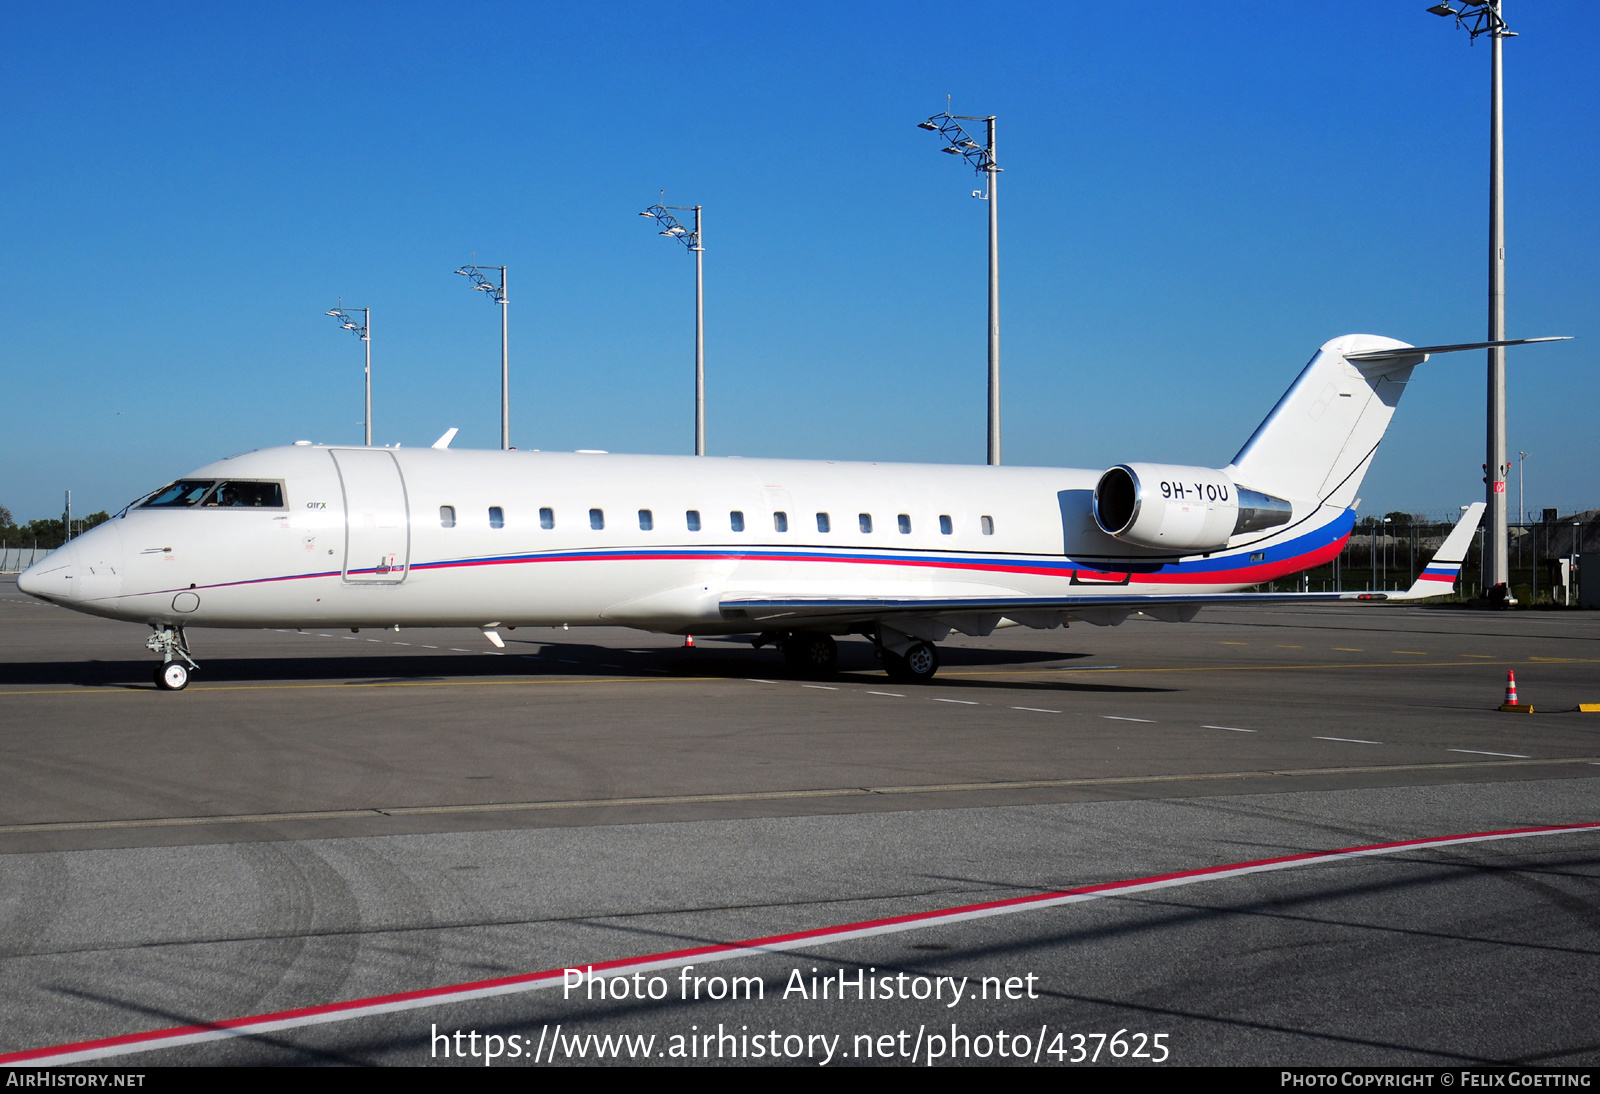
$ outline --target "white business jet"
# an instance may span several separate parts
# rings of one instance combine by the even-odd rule
[[[40,561],[18,579],[22,592],[87,614],[149,623],[159,688],[182,690],[195,667],[185,633],[190,627],[477,627],[498,647],[502,627],[616,625],[674,634],[755,634],[754,645],[774,644],[802,672],[829,673],[837,665],[836,634],[869,637],[892,678],[927,682],[939,668],[936,644],[955,632],[983,637],[1001,626],[1117,625],[1135,611],[1169,622],[1190,621],[1206,603],[1407,599],[1449,593],[1484,507],[1473,505],[1410,590],[1402,593],[1244,593],[1236,591],[1323,564],[1339,554],[1353,527],[1357,491],[1414,367],[1433,353],[1552,339],[1419,348],[1376,335],[1346,335],[1325,344],[1228,466],[1220,469],[1132,463],[1096,470],[449,450],[453,429],[429,450],[297,443],[228,457],[165,486]]]

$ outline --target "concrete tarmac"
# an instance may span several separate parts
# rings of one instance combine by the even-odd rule
[[[592,962],[1296,852],[1499,828],[1600,821],[1600,717],[1575,710],[1600,698],[1600,620],[1591,613],[1489,613],[1397,606],[1206,610],[1194,623],[1000,633],[946,644],[940,676],[928,687],[890,685],[863,642],[842,642],[842,673],[822,682],[789,677],[776,655],[730,639],[678,640],[623,631],[514,631],[500,653],[475,632],[194,632],[201,670],[186,693],[156,692],[141,627],[90,619],[30,600],[0,584],[0,984],[12,1004],[0,1019],[0,1052]],[[674,1036],[735,1025],[844,1039],[846,1063],[854,1037],[972,1022],[971,1030],[1063,1033],[1061,1064],[1078,1053],[1071,1034],[1165,1032],[1171,1063],[1595,1062],[1600,834],[1568,834],[1330,864],[923,930],[729,962],[723,972],[763,978],[765,1002],[586,1003],[541,991],[126,1057],[123,1062],[442,1062],[432,1029]],[[792,967],[1036,978],[1038,998],[943,1006],[910,999],[851,1005],[779,999]],[[1497,712],[1508,667],[1535,715]]]

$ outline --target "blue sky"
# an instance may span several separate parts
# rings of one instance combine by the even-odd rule
[[[664,188],[669,203],[705,205],[708,435],[712,455],[983,462],[987,209],[969,194],[980,182],[915,122],[943,109],[999,116],[1005,462],[1095,467],[1136,459],[1222,466],[1324,340],[1358,330],[1424,344],[1480,339],[1485,331],[1488,48],[1412,1],[1380,4],[647,5],[77,6],[0,7],[0,501],[22,519],[59,513],[67,487],[78,511],[113,507],[220,455],[293,440],[360,441],[361,345],[321,313],[336,302],[373,308],[376,442],[426,444],[456,425],[460,447],[498,445],[499,337],[497,310],[450,271],[471,259],[510,266],[513,443],[521,448],[692,451],[693,259],[635,215]],[[1509,334],[1579,336],[1510,355],[1510,449],[1527,449],[1527,506],[1593,507],[1600,453],[1594,365],[1600,342],[1600,204],[1595,201],[1599,7],[1548,1],[1507,4],[1507,201]],[[1484,364],[1476,353],[1440,357],[1419,369],[1363,492],[1363,510],[1448,510],[1482,495]]]

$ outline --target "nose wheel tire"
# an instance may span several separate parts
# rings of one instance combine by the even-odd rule
[[[180,691],[188,686],[190,672],[186,665],[178,661],[171,661],[158,666],[153,677],[157,687],[163,690]]]
[[[890,678],[900,683],[926,683],[932,680],[940,666],[936,647],[927,642],[917,642],[908,648],[904,655],[895,654],[887,650],[883,650],[883,659],[886,671]]]
[[[795,634],[783,642],[782,650],[789,667],[802,674],[819,678],[833,675],[837,671],[838,659],[837,644],[831,636],[824,634]]]

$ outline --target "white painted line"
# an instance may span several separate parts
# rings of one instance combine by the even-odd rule
[[[1014,706],[1010,709],[1025,711],[1049,713],[1062,713],[1061,711],[1044,708],[1035,708],[1023,706]]]
[[[1320,736],[1317,736],[1312,739],[1315,739],[1346,743],[1357,743],[1371,745],[1380,745],[1384,742],[1371,741],[1367,740]]]
[[[462,648],[449,648],[454,652],[473,652],[469,650]]]
[[[981,705],[975,701],[933,697],[931,701],[964,705]]]
[[[602,663],[600,667],[611,668],[616,669],[620,669],[624,666],[617,664],[606,663]]]
[[[714,943],[687,949],[602,961],[575,961],[570,967],[626,975],[627,970],[640,973],[804,949],[863,938],[944,926],[983,919],[1300,867],[1477,843],[1600,830],[1600,822],[1473,833],[1309,852],[1098,884],[832,926],[729,943]],[[0,1054],[0,1066],[73,1064],[231,1038],[240,1038],[373,1016],[560,987],[565,969],[548,970],[185,1026],[152,1030]]]
[[[1521,754],[1510,754],[1486,751],[1455,748],[1452,748],[1447,751],[1462,753],[1493,756],[1497,757],[1526,759],[1532,757]]]
[[[379,643],[381,644],[382,640],[371,638],[366,639],[368,642]]]
[[[1254,733],[1259,730],[1245,728],[1216,725],[1203,725],[1202,728],[1232,731],[1239,732]]]
[[[346,640],[360,640],[355,636],[349,635],[341,636],[340,637]]]
[[[831,690],[836,691],[840,688],[830,686],[811,684],[802,684],[801,686],[805,688],[824,690]]]
[[[432,645],[422,644],[421,648],[432,649],[438,649],[439,647]]]
[[[325,633],[319,633],[318,636],[323,637],[328,637],[330,638],[335,636]]]
[[[408,646],[412,645],[411,643],[399,641],[396,641],[392,644],[403,646]]]
[[[891,693],[879,691],[868,691],[866,694],[890,697],[905,697],[903,693]]]
[[[771,680],[755,678],[748,678],[746,682],[752,682],[762,684],[775,684],[776,682]],[[649,670],[652,671],[663,671],[661,670]]]
[[[1103,718],[1114,720],[1120,720],[1134,722],[1154,724],[1154,720],[1124,716],[1102,715]]]
[[[576,660],[566,659],[557,659],[558,663],[569,664],[579,664],[580,662]]]

